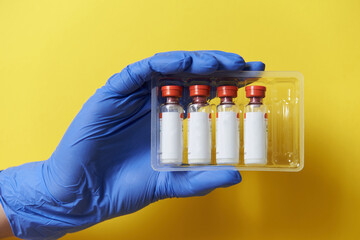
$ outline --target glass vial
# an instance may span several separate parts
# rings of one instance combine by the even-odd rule
[[[238,88],[235,86],[221,86],[217,88],[217,93],[220,100],[220,105],[217,106],[216,125],[216,160],[217,164],[237,164],[239,161],[239,107],[233,103],[233,98],[237,98],[237,92]]]
[[[266,87],[262,86],[253,86],[255,85],[245,87],[246,97],[250,99],[249,104],[245,107],[244,120],[244,160],[245,164],[267,164],[267,117],[266,108],[263,104],[263,99],[265,96]]]
[[[209,97],[210,93],[210,86],[204,85],[194,85],[190,87],[190,97],[192,97],[193,101],[188,107],[188,164],[211,164],[211,109],[207,101],[207,97]]]
[[[179,99],[182,95],[182,86],[172,86],[165,86],[161,87],[162,97],[166,97],[166,102],[160,106],[160,162],[163,164],[170,164],[181,165],[183,160],[183,108],[179,103]]]

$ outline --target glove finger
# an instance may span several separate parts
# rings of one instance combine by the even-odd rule
[[[145,82],[149,80],[153,71],[152,70],[149,64],[150,57],[142,60],[129,65],[123,69],[120,73],[117,73],[110,77],[105,85],[108,89],[112,91],[121,95],[127,95],[133,92],[141,87]]]
[[[146,82],[150,80],[152,73],[157,72],[164,74],[171,74],[176,73],[183,72],[191,66],[193,60],[189,53],[185,51],[177,51],[171,52],[158,53],[153,56],[134,63],[129,65],[125,68],[119,73],[115,74],[108,80],[107,85],[109,89],[122,95],[127,95],[133,92],[142,86]]]
[[[191,65],[184,71],[187,72],[197,74],[210,74],[214,72],[218,69],[219,64],[216,58],[210,54],[194,52],[190,52],[188,53],[192,60]]]
[[[215,189],[221,187],[223,188],[231,186],[241,182],[241,176],[238,171],[228,170],[222,170],[218,171],[209,171],[193,172],[189,172],[185,173],[186,175],[186,181],[184,181],[173,183],[172,189],[174,192],[169,196],[184,197],[199,196],[203,196],[209,193]],[[182,174],[180,173],[173,173],[176,174]],[[181,180],[180,178],[176,180]]]
[[[265,69],[265,64],[263,62],[257,61],[253,61],[255,62],[247,62],[243,70],[246,71],[264,71]]]
[[[195,51],[191,52],[183,51],[173,52],[159,53],[155,55],[153,60],[149,61],[154,71],[159,72],[163,74],[171,74],[183,72],[187,72],[195,74],[209,74],[215,72],[215,71],[226,70],[232,71],[237,70],[241,70],[245,66],[245,62],[243,58],[237,54],[219,51]],[[175,53],[183,56],[183,64],[179,64],[175,62],[178,58],[168,61],[171,55],[175,54]]]
[[[120,72],[112,76],[108,81],[106,85],[109,89],[121,95],[126,95],[140,88],[145,82],[149,81],[153,72],[158,72],[162,74],[171,74],[185,72],[196,74],[209,74],[218,70],[241,70],[245,65],[244,60],[237,54],[218,51],[196,51],[192,52],[188,51],[176,51],[170,52],[158,53],[151,57],[129,65]]]
[[[205,53],[210,55],[216,58],[218,62],[218,69],[216,70],[224,70],[231,71],[242,70],[245,66],[245,60],[239,55],[234,53],[226,52],[215,50],[207,50],[203,51],[198,51],[201,53]]]

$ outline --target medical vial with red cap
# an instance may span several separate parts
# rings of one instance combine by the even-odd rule
[[[239,161],[239,107],[233,102],[233,98],[237,98],[237,92],[238,88],[235,86],[219,86],[217,89],[217,93],[220,100],[220,105],[217,106],[216,121],[216,160],[217,164],[237,164]]]
[[[250,100],[248,105],[245,107],[244,116],[244,164],[267,164],[267,116],[266,107],[263,103],[263,98],[265,97],[266,87],[252,85],[245,87],[246,97]]]
[[[160,106],[160,152],[160,162],[163,164],[168,164],[181,165],[183,158],[183,109],[179,102],[179,99],[182,95],[182,86],[167,85],[169,86],[161,86],[162,97],[166,98],[165,103]]]
[[[192,97],[192,103],[188,107],[188,116],[187,114],[188,122],[188,164],[211,164],[211,108],[207,102],[207,98],[210,94],[210,86],[204,85],[194,85],[189,87],[190,93],[190,97]]]

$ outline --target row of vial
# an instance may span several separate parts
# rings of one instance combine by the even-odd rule
[[[206,100],[210,94],[210,86],[204,85],[194,85],[189,88],[192,99],[192,103],[188,106],[188,130],[187,134],[188,142],[188,164],[211,164],[211,107]],[[165,164],[180,165],[183,161],[183,134],[182,130],[183,118],[183,108],[179,103],[179,99],[182,95],[182,87],[173,85],[161,86],[162,97],[166,98],[166,102],[160,106],[160,163]],[[236,98],[238,89],[236,86],[219,86],[217,89],[217,94],[220,99],[220,103],[217,107],[216,116],[216,164],[239,164],[239,112],[239,107],[234,103],[233,98]],[[267,114],[263,101],[266,89],[264,86],[253,86],[245,86],[246,96],[250,100],[244,111],[244,164],[267,164]]]

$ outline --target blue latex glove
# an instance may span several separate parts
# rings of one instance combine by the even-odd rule
[[[193,52],[179,51],[158,54],[128,66],[119,73],[112,76],[85,104],[71,124],[52,156],[46,161],[29,163],[0,172],[0,199],[15,236],[30,239],[58,238],[67,233],[81,230],[107,219],[134,212],[160,199],[175,197],[184,197],[205,195],[218,187],[226,187],[241,182],[241,177],[238,171],[182,172],[155,172],[150,165],[150,77],[153,72],[159,72],[165,74],[187,72],[198,74],[208,74],[220,70],[264,70],[264,64],[260,62],[246,63],[239,55],[217,51],[203,51]]]

